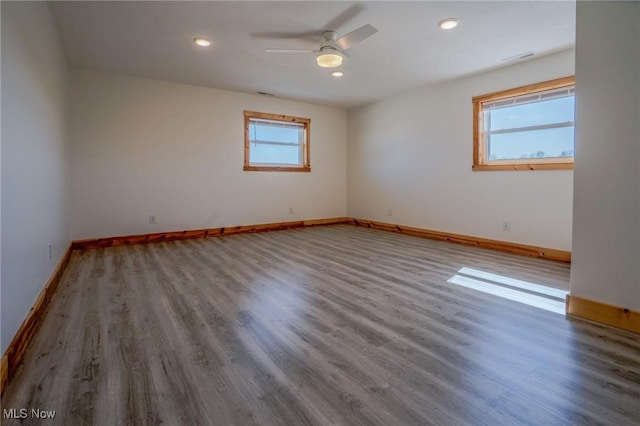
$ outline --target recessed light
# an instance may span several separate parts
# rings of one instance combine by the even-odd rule
[[[332,71],[332,76],[337,77],[341,77],[345,74],[341,71],[334,71],[333,73]]]
[[[454,18],[447,18],[439,22],[438,26],[442,29],[447,30],[457,27],[458,23],[459,23],[458,19]]]
[[[201,47],[206,47],[210,46],[211,42],[208,38],[202,37],[197,37],[193,39],[193,42],[197,45]]]

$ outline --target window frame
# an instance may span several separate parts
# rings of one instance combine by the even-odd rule
[[[575,86],[575,76],[570,76],[556,79],[473,97],[472,99],[473,107],[473,171],[528,170],[561,170],[574,169],[574,157],[568,158],[556,158],[497,160],[487,160],[485,156],[486,146],[483,132],[484,126],[482,103],[499,100],[571,86]]]
[[[244,147],[244,171],[270,171],[293,172],[311,172],[310,161],[310,125],[311,119],[299,117],[260,112],[252,111],[244,111],[245,128]],[[294,166],[264,165],[250,164],[250,120],[251,118],[264,119],[276,121],[299,123],[304,124],[304,130],[305,136],[303,146],[303,164]]]

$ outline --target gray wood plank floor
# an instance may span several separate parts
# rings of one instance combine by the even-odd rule
[[[56,410],[55,419],[46,424],[289,425],[399,425],[408,424],[461,425],[493,425],[640,424],[640,336],[627,332],[574,319],[447,282],[464,267],[558,288],[568,287],[568,265],[346,225],[321,227],[75,252],[44,321],[26,354],[25,360],[2,398],[3,408]],[[43,424],[31,416],[21,420],[3,419],[3,424]]]

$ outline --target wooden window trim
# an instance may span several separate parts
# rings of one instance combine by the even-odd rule
[[[519,87],[502,91],[494,92],[489,94],[478,96],[472,98],[473,108],[473,171],[536,170],[562,170],[573,169],[574,162],[573,158],[569,159],[565,158],[549,158],[537,160],[528,159],[518,160],[497,160],[489,161],[485,160],[485,144],[483,135],[480,129],[484,128],[483,117],[482,103],[549,90],[575,85],[575,76],[569,76],[561,78]]]
[[[257,171],[280,172],[311,172],[310,161],[310,119],[306,118],[251,111],[244,111],[245,132],[244,143],[244,171]],[[251,118],[257,118],[297,123],[301,123],[305,125],[305,142],[303,148],[304,161],[302,166],[295,166],[255,165],[250,163],[250,147],[249,126]]]

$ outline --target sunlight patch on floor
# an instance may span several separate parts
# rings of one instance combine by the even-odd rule
[[[499,297],[525,304],[559,314],[565,315],[565,302],[568,291],[516,279],[482,271],[471,268],[464,267],[459,270],[457,274],[446,280],[453,284],[479,291]]]

